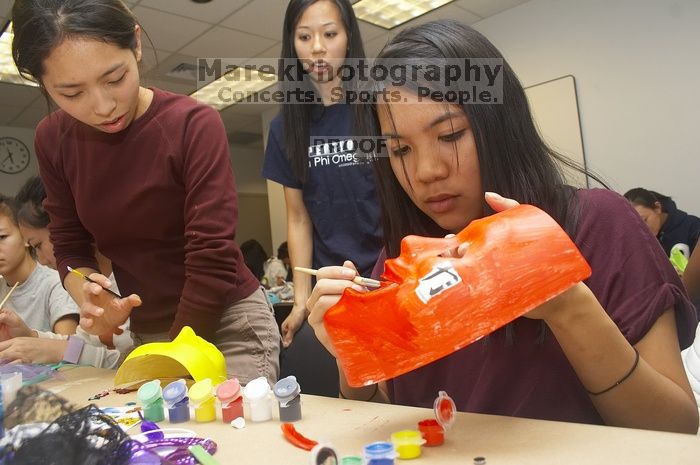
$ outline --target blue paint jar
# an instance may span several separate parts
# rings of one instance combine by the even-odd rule
[[[172,423],[180,423],[189,421],[190,417],[189,403],[189,399],[187,396],[187,386],[184,379],[180,379],[167,385],[163,391],[163,396],[168,412],[169,421]]]
[[[364,447],[363,452],[366,465],[394,465],[394,462],[397,455],[393,444],[389,442],[374,442]]]

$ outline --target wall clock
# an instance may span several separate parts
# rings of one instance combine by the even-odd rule
[[[19,140],[13,137],[4,136],[0,136],[0,172],[8,174],[15,174],[23,171],[29,165],[30,157],[30,152],[26,144]]]

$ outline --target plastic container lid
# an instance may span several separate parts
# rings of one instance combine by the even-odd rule
[[[169,383],[164,389],[162,394],[165,401],[168,405],[173,406],[187,397],[187,388],[185,379],[181,379],[176,381]]]
[[[381,442],[376,442],[366,445],[363,450],[366,459],[395,459],[397,456],[393,443],[383,441]]]
[[[411,430],[401,430],[391,434],[391,441],[395,446],[400,445],[423,445],[425,441],[419,431]]]
[[[232,378],[222,383],[217,387],[216,392],[216,396],[222,404],[226,405],[240,397],[241,393],[240,381],[236,378]]]
[[[311,465],[320,465],[328,463],[338,464],[338,454],[335,448],[331,444],[325,443],[320,443],[315,445],[311,451],[309,463]],[[327,460],[330,458],[334,459],[330,461]]]
[[[243,392],[246,399],[251,401],[255,401],[260,400],[264,398],[269,395],[270,391],[270,387],[266,378],[264,377],[259,377],[249,382],[245,387]]]
[[[138,390],[137,393],[137,398],[139,402],[143,405],[149,405],[157,401],[162,398],[162,391],[160,383],[160,380],[156,379],[143,384]]]
[[[343,456],[340,461],[341,465],[363,465],[363,461],[362,457],[358,456]]]
[[[300,386],[295,376],[289,376],[278,381],[273,387],[273,391],[279,402],[284,406],[300,394]]]
[[[213,398],[214,397],[213,390],[213,384],[211,378],[207,378],[195,383],[190,387],[188,395],[193,404],[198,405],[203,403]]]
[[[456,407],[454,402],[448,394],[444,391],[439,391],[439,394],[434,403],[434,413],[439,424],[446,430],[450,428],[454,422],[455,418]]]

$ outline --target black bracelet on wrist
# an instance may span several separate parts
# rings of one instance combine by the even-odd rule
[[[613,389],[621,384],[629,378],[636,369],[638,365],[640,356],[638,351],[634,346],[633,349],[635,352],[635,359],[633,364],[630,370],[620,379],[612,385],[607,388],[597,392],[593,392],[586,390],[589,395],[593,396],[597,396],[605,393]]]
[[[366,399],[360,400],[366,402],[371,400],[375,397],[378,392],[378,383],[374,385],[374,389],[370,397]],[[348,399],[343,393],[341,389],[339,387],[339,395],[341,399]],[[357,399],[349,399],[352,400],[359,400]]]

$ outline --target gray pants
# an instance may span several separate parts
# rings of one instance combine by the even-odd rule
[[[279,378],[279,359],[281,339],[274,315],[274,311],[263,290],[259,288],[253,294],[233,304],[223,312],[219,328],[216,332],[212,342],[223,354],[225,358],[229,377],[236,376],[242,384],[246,384],[253,379],[262,376],[266,377],[270,383],[274,384]],[[140,333],[136,334],[137,343],[141,344],[145,343],[165,341],[170,341],[167,331],[162,333]]]

